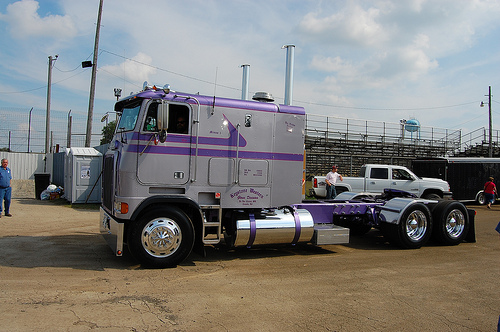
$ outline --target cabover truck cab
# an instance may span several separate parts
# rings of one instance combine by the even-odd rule
[[[439,236],[450,245],[463,241],[474,219],[463,205],[443,205],[435,201],[419,200],[408,194],[388,192],[385,197],[363,197],[349,196],[343,201],[301,203],[303,189],[305,113],[303,108],[256,101],[236,100],[173,92],[169,87],[159,88],[146,85],[143,91],[119,100],[114,107],[119,119],[113,139],[103,159],[102,203],[100,211],[100,231],[117,256],[122,256],[125,243],[129,250],[145,267],[172,267],[181,262],[193,251],[203,254],[205,245],[215,245],[224,240],[227,245],[248,247],[256,245],[310,243],[317,245],[348,243],[349,229],[366,231],[374,227],[387,228],[393,242],[408,248],[418,248],[428,241],[434,224],[439,226]]]

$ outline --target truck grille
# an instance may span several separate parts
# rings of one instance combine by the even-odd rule
[[[104,166],[102,184],[102,205],[110,211],[112,211],[113,206],[114,180],[114,155],[106,155],[104,158]]]

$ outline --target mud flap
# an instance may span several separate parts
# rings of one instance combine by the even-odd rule
[[[465,238],[465,241],[469,242],[474,243],[476,242],[475,231],[475,219],[476,211],[471,209],[467,209],[468,213],[469,221],[469,230]]]

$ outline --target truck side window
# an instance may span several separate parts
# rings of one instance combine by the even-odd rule
[[[409,173],[405,170],[401,169],[393,169],[393,175],[392,175],[394,180],[413,180],[413,179]]]
[[[157,124],[157,117],[158,103],[153,103],[149,106],[146,118],[143,129],[145,131],[154,132],[158,131]]]
[[[370,177],[374,179],[388,179],[388,169],[386,168],[372,168],[371,171]]]
[[[169,125],[168,132],[173,133],[184,134],[188,134],[190,128],[189,123],[190,125],[189,116],[189,109],[187,106],[175,104],[170,104]]]

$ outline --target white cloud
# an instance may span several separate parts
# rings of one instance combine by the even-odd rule
[[[140,52],[131,59],[127,59],[119,65],[112,65],[102,66],[101,69],[115,76],[115,77],[122,78],[129,81],[137,82],[141,82],[145,80],[148,80],[150,76],[156,74],[156,69],[151,66],[152,62],[152,57],[146,54]]]
[[[347,7],[341,11],[328,16],[323,16],[318,12],[307,13],[298,25],[299,31],[305,35],[313,37],[315,39],[319,39],[329,44],[346,44],[363,46],[374,45],[383,42],[388,38],[386,29],[377,22],[380,15],[380,9],[370,8],[364,10],[359,4]]]
[[[41,18],[38,13],[39,5],[39,1],[29,0],[21,0],[7,6],[7,14],[0,14],[0,19],[8,23],[10,32],[13,37],[23,39],[34,37],[51,37],[54,39],[65,39],[74,37],[77,32],[71,17],[58,15],[49,15]]]

